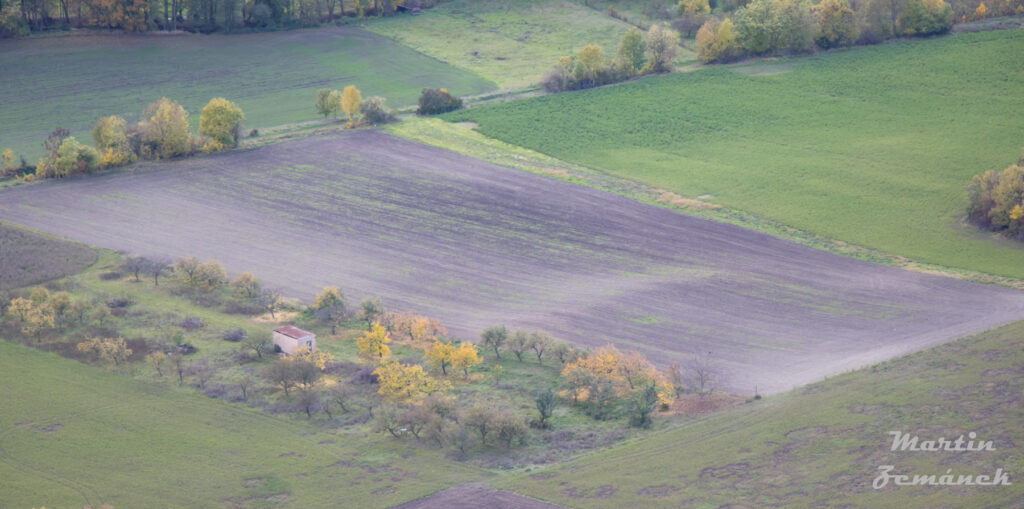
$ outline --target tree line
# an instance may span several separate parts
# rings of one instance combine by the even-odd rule
[[[679,43],[679,37],[673,30],[655,23],[645,34],[635,27],[630,29],[623,37],[614,57],[606,57],[603,48],[599,45],[593,44],[587,45],[576,55],[561,57],[556,66],[545,78],[541,84],[550,92],[584,89],[625,80],[639,75],[668,72],[672,70],[672,60],[676,56]]]
[[[948,32],[954,23],[955,15],[952,7],[943,0],[824,0],[814,3],[808,0],[755,0],[740,3],[733,10],[719,9],[714,14],[708,0],[683,0],[678,4],[682,16],[676,25],[689,34],[698,26],[696,33],[696,50],[698,58],[705,62],[724,62],[747,56],[808,53],[818,48],[824,49],[861,44],[873,44],[893,37],[910,36],[924,36]],[[969,19],[979,19],[991,15],[982,3]]]
[[[23,178],[30,181],[39,178],[59,178],[129,164],[137,160],[165,159],[220,151],[237,145],[240,138],[244,113],[235,103],[223,98],[214,98],[200,111],[199,136],[193,136],[190,131],[189,114],[181,105],[165,97],[151,104],[143,111],[142,120],[130,125],[120,115],[101,118],[92,131],[95,147],[83,144],[62,127],[54,130],[43,143],[46,153],[35,166],[29,165],[23,157],[16,157],[12,149],[5,149],[2,154],[2,176]]]
[[[183,30],[202,33],[306,27],[330,22],[344,18],[361,18],[365,16],[391,16],[402,8],[431,7],[437,0],[17,0],[0,0],[0,37],[22,36],[34,31],[87,27],[109,29],[120,29],[132,32]]]

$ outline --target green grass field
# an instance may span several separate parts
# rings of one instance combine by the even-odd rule
[[[212,97],[225,97],[238,103],[246,113],[245,128],[273,126],[319,118],[313,106],[316,89],[356,85],[366,97],[377,95],[387,98],[390,106],[414,105],[422,87],[446,87],[456,94],[478,94],[495,88],[488,80],[398,45],[386,38],[355,29],[334,27],[321,29],[237,35],[162,35],[132,36],[101,34],[30,38],[3,42],[0,52],[0,149],[9,147],[29,158],[32,165],[43,152],[42,143],[53,128],[62,126],[91,145],[91,128],[101,116],[117,114],[135,120],[146,105],[164,96],[181,102],[192,114],[195,126],[201,107]]]
[[[972,175],[990,169],[1002,169],[1021,157],[1024,135],[1024,72],[1017,57],[1024,49],[1024,31],[1004,31],[967,34],[861,48],[800,59],[770,70],[763,64],[658,77],[618,86],[491,105],[448,114],[447,120],[477,122],[481,134],[689,197],[710,195],[708,201],[759,215],[810,232],[930,263],[1024,278],[1024,253],[1018,245],[959,224],[966,205],[965,186]]]
[[[477,73],[504,88],[520,87],[537,84],[555,65],[559,57],[576,53],[588,44],[601,44],[607,57],[614,57],[620,39],[631,26],[569,0],[529,0],[513,2],[494,0],[454,0],[430,9],[416,17],[401,16],[389,19],[368,21],[366,29],[391,38],[402,44],[456,66]],[[681,48],[677,61],[691,60],[694,54]]]
[[[1024,498],[1024,484],[1018,480],[1024,465],[1020,445],[1024,440],[1024,379],[1019,368],[1024,362],[1024,321],[785,393],[691,421],[685,426],[551,468],[500,481],[495,485],[558,504],[592,508],[643,507],[895,507],[1017,507]],[[926,486],[872,489],[879,465],[894,465],[896,474],[944,475],[950,468],[955,475],[993,474],[999,467],[1009,472],[1012,485],[981,487]],[[994,452],[891,452],[891,431],[915,434],[922,440],[951,439],[975,431],[978,440],[993,440]]]
[[[77,507],[107,503],[119,508],[140,507],[385,507],[417,498],[451,485],[480,478],[480,471],[445,459],[440,452],[406,447],[375,434],[327,431],[294,420],[270,417],[245,407],[208,399],[186,390],[154,385],[0,340],[0,401],[4,410],[0,414],[0,507]]]

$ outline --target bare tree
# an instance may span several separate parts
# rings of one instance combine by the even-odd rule
[[[699,395],[701,401],[704,401],[706,397],[711,395],[717,388],[719,376],[715,365],[712,359],[712,351],[701,354],[695,354],[688,366],[686,374],[688,379],[688,389]]]
[[[126,259],[121,267],[134,274],[136,282],[141,282],[140,273],[148,271],[148,260],[144,257],[133,256]]]
[[[159,277],[164,274],[171,268],[171,264],[169,260],[164,258],[154,258],[146,260],[146,266],[145,270],[149,275],[153,277],[154,283],[155,286],[159,286]]]

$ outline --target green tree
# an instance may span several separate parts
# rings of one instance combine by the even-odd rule
[[[557,405],[557,399],[554,393],[551,389],[548,389],[541,393],[535,400],[536,407],[539,413],[539,418],[537,422],[537,427],[544,429],[548,427],[547,420],[550,419]]]
[[[244,114],[241,108],[234,103],[224,98],[212,98],[201,111],[199,125],[200,134],[210,137],[222,146],[236,146],[241,130],[241,124],[244,118]]]
[[[332,113],[336,112],[336,109],[332,103],[331,96],[333,91],[330,89],[319,89],[317,92],[317,98],[314,105],[318,113],[324,116],[325,120]]]
[[[646,59],[645,55],[647,46],[641,31],[635,27],[631,27],[622,38],[618,51],[618,59],[620,67],[627,74],[632,76],[645,66]]]
[[[498,360],[500,360],[500,348],[504,345],[508,338],[509,332],[505,325],[500,325],[485,329],[481,334],[481,338],[483,345],[493,349]]]

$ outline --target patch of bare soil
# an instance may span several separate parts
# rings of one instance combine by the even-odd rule
[[[399,505],[394,509],[476,509],[480,508],[497,509],[553,509],[561,507],[509,492],[496,490],[482,483],[470,483],[454,487],[426,497]]]
[[[774,393],[1024,318],[1024,292],[934,275],[911,272],[827,253],[736,226],[711,221],[582,186],[492,164],[376,132],[355,131],[302,138],[246,150],[0,191],[0,218],[88,243],[142,255],[218,258],[234,275],[247,270],[292,296],[309,299],[324,285],[338,285],[353,299],[382,296],[386,306],[435,316],[459,339],[475,340],[482,329],[497,324],[548,331],[553,336],[594,347],[614,342],[627,349],[637,349],[660,364],[686,363],[698,352],[710,352],[723,386],[741,395]]]

